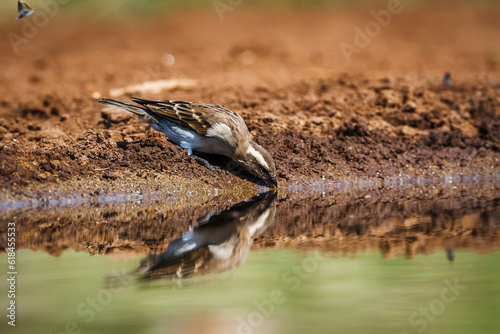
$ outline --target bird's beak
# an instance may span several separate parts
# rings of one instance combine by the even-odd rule
[[[276,177],[266,177],[265,180],[266,182],[271,188],[276,189],[277,189],[277,181]]]

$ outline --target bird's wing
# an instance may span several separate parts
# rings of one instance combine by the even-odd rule
[[[199,270],[203,269],[213,256],[207,247],[201,247],[201,248],[188,252],[181,257],[166,257],[158,256],[154,259],[152,259],[151,264],[147,271],[147,276],[151,278],[158,277],[168,277],[185,278],[193,276],[197,274]]]
[[[181,101],[169,100],[155,101],[136,98],[132,100],[146,108],[148,113],[159,121],[165,119],[185,128],[196,132],[201,135],[207,135],[208,130],[216,123],[221,123],[227,125],[231,129],[236,129],[246,128],[244,121],[239,115],[232,111],[216,105],[196,103]]]

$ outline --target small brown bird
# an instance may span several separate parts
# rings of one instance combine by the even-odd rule
[[[192,154],[194,152],[224,155],[234,160],[252,174],[263,180],[272,188],[277,187],[275,165],[272,157],[265,149],[253,141],[245,122],[239,114],[217,105],[171,100],[155,101],[136,98],[131,99],[140,106],[109,99],[103,99],[98,102],[102,104],[118,108],[131,112],[139,116],[139,120],[150,124],[154,129],[163,133],[173,142],[188,150],[189,154],[212,170],[215,169],[204,159]]]

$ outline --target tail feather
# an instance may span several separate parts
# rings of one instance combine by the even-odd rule
[[[128,111],[135,114],[141,116],[149,114],[143,109],[137,106],[130,104],[110,99],[102,99],[97,102],[100,103],[100,104],[113,107]]]

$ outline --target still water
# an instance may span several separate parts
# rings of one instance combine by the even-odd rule
[[[16,327],[8,326],[9,280],[0,281],[3,318],[0,328],[2,333],[314,333],[498,333],[500,329],[500,187],[496,179],[485,180],[461,182],[402,182],[394,185],[348,184],[335,187],[289,189],[279,194],[268,193],[241,200],[223,195],[204,200],[169,198],[146,201],[118,203],[93,203],[75,206],[52,206],[11,210],[0,212],[1,240],[6,245],[7,223],[16,223]],[[8,253],[1,253],[0,268],[8,276]]]

